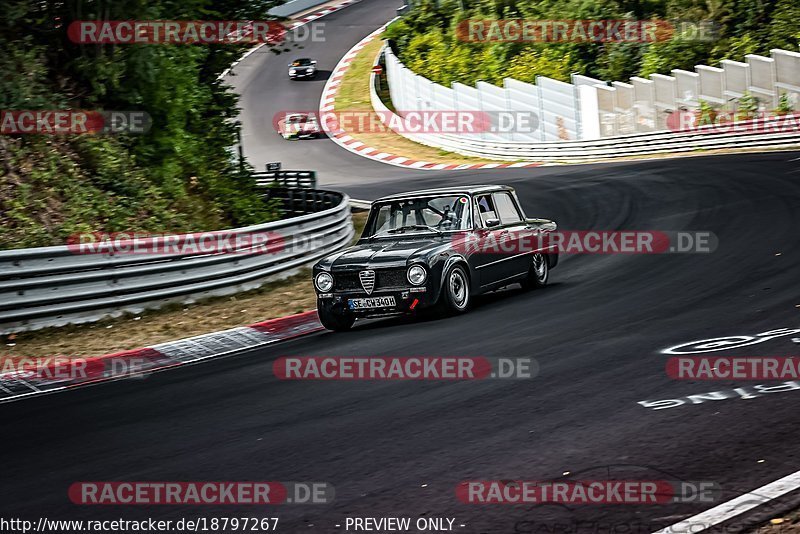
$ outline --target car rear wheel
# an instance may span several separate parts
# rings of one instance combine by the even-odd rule
[[[444,312],[451,314],[458,314],[466,312],[469,306],[471,297],[470,290],[469,278],[463,266],[456,265],[450,268],[445,278],[439,303]]]
[[[549,267],[547,258],[544,254],[538,253],[532,255],[531,264],[527,278],[520,283],[525,290],[543,287],[547,284],[549,276]]]
[[[355,318],[352,314],[346,313],[338,313],[331,311],[327,311],[322,309],[318,309],[319,320],[326,329],[334,331],[347,331],[354,325]]]

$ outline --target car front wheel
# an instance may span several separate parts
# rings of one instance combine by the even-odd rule
[[[531,264],[527,278],[521,282],[523,289],[532,289],[542,287],[547,284],[549,276],[549,267],[547,258],[544,254],[536,253],[532,257]]]
[[[450,268],[444,280],[444,284],[440,298],[440,306],[446,313],[457,314],[466,312],[469,306],[471,297],[470,292],[469,278],[463,266],[456,265]]]
[[[333,311],[327,311],[322,309],[318,309],[319,318],[321,323],[326,329],[334,331],[346,331],[352,328],[356,318],[351,314],[347,313],[337,313]]]

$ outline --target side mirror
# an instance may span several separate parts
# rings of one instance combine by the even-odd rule
[[[313,64],[311,65],[316,65],[317,63],[316,59],[315,61],[314,59],[311,63]]]
[[[490,218],[485,221],[485,224],[487,228],[496,227],[494,226],[499,226],[501,223],[500,219],[494,218]]]
[[[294,65],[291,63],[286,66],[291,67]]]

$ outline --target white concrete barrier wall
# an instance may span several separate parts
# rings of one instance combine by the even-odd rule
[[[466,155],[509,161],[557,161],[561,162],[593,160],[625,156],[638,156],[668,152],[688,152],[700,149],[712,150],[721,148],[754,147],[793,147],[800,143],[800,132],[758,134],[743,132],[713,133],[702,131],[679,134],[668,132],[649,132],[628,134],[606,139],[599,138],[599,109],[590,105],[599,101],[593,95],[599,90],[597,85],[577,85],[578,93],[585,93],[590,97],[578,96],[583,104],[581,111],[583,133],[593,140],[549,142],[533,141],[512,142],[488,141],[449,134],[438,134],[401,133],[406,137],[418,143]],[[505,88],[510,98],[523,97],[529,99],[533,106],[538,106],[539,100],[534,98],[530,90],[531,84],[505,79]],[[371,77],[370,98],[373,109],[388,117],[393,115],[381,99],[375,88],[375,73]],[[639,85],[645,93],[639,97],[646,99],[653,82],[643,79]],[[636,98],[636,85],[632,84],[627,89],[632,97]],[[788,120],[800,121],[800,114],[788,117]],[[771,123],[781,122],[782,118],[772,118]],[[387,124],[394,124],[390,119]]]
[[[750,72],[750,84],[748,88],[749,92],[758,98],[760,108],[765,109],[770,109],[774,107],[777,102],[775,87],[775,64],[774,59],[752,54],[747,54],[746,59]]]
[[[775,62],[775,74],[776,78],[775,85],[778,90],[782,93],[786,93],[789,97],[790,101],[796,110],[800,105],[800,52],[792,52],[784,50],[774,49],[770,52]]]
[[[539,126],[537,131],[491,131],[462,135],[466,139],[487,141],[535,143],[585,140],[637,133],[667,131],[667,117],[672,111],[697,109],[703,101],[716,107],[734,111],[738,100],[747,92],[758,98],[761,110],[771,110],[776,107],[782,94],[787,94],[795,110],[800,109],[800,53],[783,50],[772,50],[770,57],[747,55],[744,62],[723,60],[720,67],[696,66],[695,71],[673,70],[670,75],[653,74],[648,79],[635,77],[628,83],[615,81],[611,84],[581,75],[573,75],[570,84],[538,75],[535,85],[506,77],[501,87],[480,81],[473,88],[457,82],[448,87],[442,86],[412,72],[387,48],[385,52],[386,70],[392,102],[400,115],[407,111],[428,109],[433,110],[482,111],[494,114],[501,112],[528,112],[537,115]]]

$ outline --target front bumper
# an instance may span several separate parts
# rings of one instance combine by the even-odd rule
[[[423,286],[421,287],[409,287],[377,290],[369,295],[362,291],[352,291],[329,293],[317,293],[317,303],[318,309],[339,314],[348,313],[358,317],[377,317],[412,313],[431,306],[437,301],[429,287]],[[348,299],[355,299],[381,297],[393,296],[395,300],[395,306],[391,307],[364,309],[350,309]]]
[[[311,72],[303,72],[289,73],[289,77],[292,78],[303,78],[312,77],[316,74],[316,70]]]
[[[281,135],[286,139],[300,139],[305,138],[307,139],[317,137],[320,133],[317,131],[304,131],[300,132],[284,133]]]

